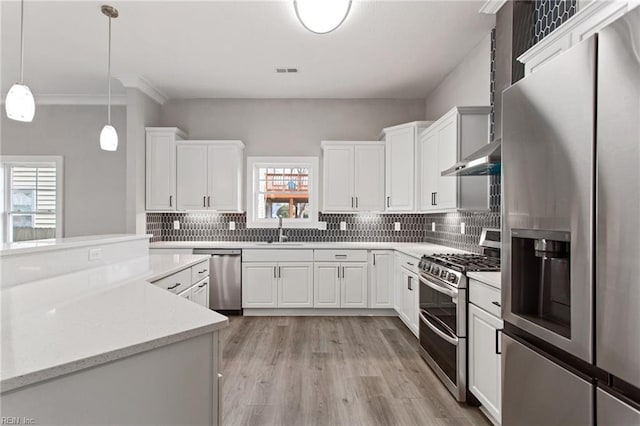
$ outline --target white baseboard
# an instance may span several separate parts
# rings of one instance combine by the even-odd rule
[[[342,308],[328,309],[300,308],[243,308],[243,316],[398,316],[394,309],[340,309]]]

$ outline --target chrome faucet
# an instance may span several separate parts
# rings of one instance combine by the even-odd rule
[[[284,233],[283,226],[283,218],[281,217],[279,217],[278,236],[278,242],[281,243],[285,242],[290,238]]]

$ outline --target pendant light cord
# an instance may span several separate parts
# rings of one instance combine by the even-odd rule
[[[109,43],[108,44],[108,124],[111,125],[111,22],[113,18],[109,17],[108,32]]]
[[[20,24],[21,28],[20,37],[20,74],[19,83],[22,84],[23,82],[24,57],[24,0],[21,0],[21,19]]]

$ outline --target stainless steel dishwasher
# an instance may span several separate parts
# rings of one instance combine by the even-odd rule
[[[202,254],[211,256],[210,263],[210,309],[224,313],[233,313],[242,314],[241,263],[241,255],[242,251],[238,249],[201,249],[195,248],[192,254]]]

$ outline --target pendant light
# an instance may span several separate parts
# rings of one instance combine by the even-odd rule
[[[118,135],[115,129],[111,124],[111,24],[112,18],[117,18],[119,15],[118,11],[114,7],[107,5],[103,5],[101,8],[102,13],[108,17],[108,40],[109,38],[108,47],[108,122],[103,128],[100,134],[100,146],[102,150],[109,151],[116,151],[118,146]]]
[[[5,102],[5,109],[8,118],[18,121],[29,122],[33,120],[35,112],[35,101],[32,93],[29,87],[23,84],[24,52],[24,0],[21,0],[20,38],[20,65],[19,82],[13,85],[8,92]]]
[[[294,7],[297,18],[306,29],[317,34],[325,34],[333,31],[339,27],[346,19],[350,11],[352,0],[294,0]]]

